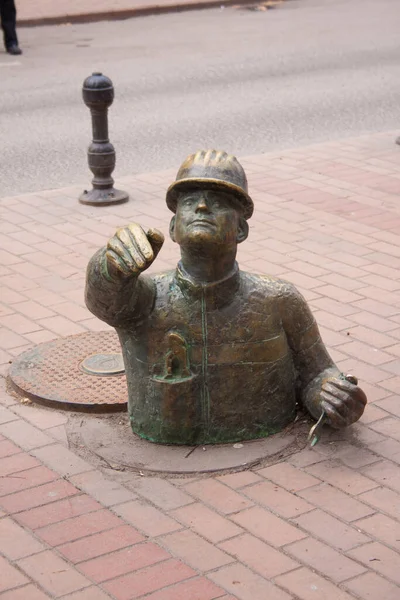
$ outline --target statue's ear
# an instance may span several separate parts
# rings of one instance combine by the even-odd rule
[[[171,239],[175,242],[175,228],[176,216],[174,215],[171,220],[169,228],[169,231]]]
[[[244,217],[240,217],[239,221],[237,237],[237,243],[240,243],[246,240],[248,236],[249,231],[249,227],[247,221]]]

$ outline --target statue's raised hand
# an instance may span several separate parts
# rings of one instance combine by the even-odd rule
[[[141,226],[135,223],[132,223],[127,226],[118,229],[115,234],[108,242],[106,251],[107,271],[112,278],[117,278],[133,276],[137,276],[151,265],[159,252],[164,242],[164,236],[158,229],[149,229],[146,233]]]

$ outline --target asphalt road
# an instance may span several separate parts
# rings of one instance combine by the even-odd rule
[[[264,12],[231,9],[202,11],[132,19],[124,21],[20,29],[19,34],[24,53],[23,57],[11,57],[0,52],[0,197],[90,181],[85,154],[91,135],[89,110],[82,103],[81,88],[84,78],[93,71],[101,71],[113,79],[116,93],[115,101],[109,112],[110,138],[118,152],[115,177],[177,166],[187,154],[201,147],[217,147],[243,156],[361,134],[400,128],[400,0],[290,0],[277,9]]]

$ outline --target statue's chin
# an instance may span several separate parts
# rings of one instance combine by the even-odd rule
[[[185,241],[185,245],[189,247],[192,245],[196,246],[201,245],[205,247],[205,248],[209,246],[212,247],[219,244],[220,241],[214,231],[208,228],[201,226],[200,227],[192,228],[190,232],[187,233]]]

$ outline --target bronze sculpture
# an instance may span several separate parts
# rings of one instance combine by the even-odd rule
[[[129,413],[133,432],[154,442],[184,444],[228,442],[263,437],[280,430],[295,419],[296,402],[301,403],[316,420],[320,418],[338,429],[359,420],[365,408],[366,397],[353,377],[345,378],[333,363],[320,337],[317,325],[303,297],[291,283],[271,277],[255,275],[240,271],[236,262],[237,244],[247,239],[249,219],[253,211],[253,202],[248,194],[246,174],[236,158],[223,152],[208,150],[189,156],[179,169],[176,180],[167,191],[167,206],[175,213],[170,223],[170,236],[180,245],[181,260],[175,270],[151,276],[141,275],[155,259],[163,244],[163,235],[153,228],[146,232],[137,223],[118,229],[105,248],[98,251],[88,264],[86,302],[89,309],[100,318],[116,328],[122,346],[129,392]]]

